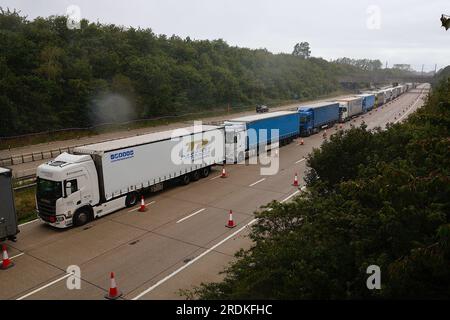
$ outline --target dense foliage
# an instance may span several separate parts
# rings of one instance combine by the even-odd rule
[[[68,29],[66,17],[56,16],[29,21],[16,12],[1,10],[0,16],[0,103],[3,112],[0,121],[0,137],[62,128],[83,127],[102,122],[124,121],[129,119],[185,113],[188,108],[197,110],[229,105],[238,105],[262,102],[309,98],[330,93],[340,88],[335,76],[346,72],[350,66],[332,64],[319,58],[302,59],[289,54],[273,54],[264,49],[256,50],[233,47],[221,40],[207,41],[195,41],[174,36],[156,35],[149,29],[128,28],[81,21],[80,29]]]
[[[450,78],[450,65],[443,68],[435,75],[433,80],[433,84],[436,85],[441,82],[448,78]]]
[[[392,125],[388,130],[371,132],[362,127],[335,135],[319,149],[314,150],[307,160],[311,170],[307,177],[308,191],[291,203],[271,203],[272,210],[262,211],[251,235],[256,244],[251,250],[240,252],[238,260],[227,269],[225,280],[220,283],[205,284],[190,293],[204,299],[319,299],[384,298],[450,298],[450,131],[450,78],[436,87],[425,105],[405,123]],[[378,265],[381,269],[381,290],[367,290],[366,281],[369,276],[366,272],[369,265]]]

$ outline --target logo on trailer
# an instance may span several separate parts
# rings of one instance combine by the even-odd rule
[[[111,162],[114,162],[129,159],[134,157],[134,150],[127,150],[129,151],[125,151],[116,153],[110,155],[110,158]]]

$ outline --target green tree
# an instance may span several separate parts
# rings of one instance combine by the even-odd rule
[[[310,46],[308,42],[300,42],[302,43],[297,43],[294,47],[294,49],[292,55],[304,58],[309,58],[311,54]]]

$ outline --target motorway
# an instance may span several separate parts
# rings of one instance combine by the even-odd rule
[[[125,209],[91,222],[83,227],[64,230],[56,230],[37,221],[32,221],[21,226],[17,243],[7,242],[10,256],[16,265],[8,270],[0,270],[0,299],[103,299],[109,287],[109,272],[115,272],[118,287],[123,293],[122,299],[182,299],[179,289],[189,289],[203,282],[218,281],[224,276],[219,274],[234,258],[234,254],[241,248],[247,249],[253,244],[247,235],[254,221],[254,212],[272,200],[287,202],[302,191],[292,185],[294,174],[298,172],[301,183],[306,169],[305,158],[314,147],[319,147],[324,140],[321,133],[304,139],[304,146],[297,141],[281,148],[278,154],[280,165],[278,174],[271,176],[261,176],[259,165],[239,165],[227,166],[228,178],[219,178],[220,166],[212,171],[209,177],[185,186],[173,187],[146,198],[147,212],[138,212],[137,207]],[[343,129],[347,129],[352,125],[358,126],[363,121],[371,128],[405,120],[409,115],[422,106],[426,92],[418,88],[404,94],[394,101],[343,125]],[[81,289],[69,290],[66,285],[69,274],[65,271],[69,265],[78,265],[81,270]],[[230,208],[233,212],[237,227],[233,229],[225,228]],[[328,136],[336,132],[337,126],[327,130]]]

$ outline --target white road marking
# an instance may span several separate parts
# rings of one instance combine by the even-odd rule
[[[400,118],[395,121],[394,123],[398,123],[400,121],[412,111],[413,111],[414,107],[417,103],[418,102],[419,102],[421,96],[420,94],[417,100],[416,100],[407,112],[403,114]]]
[[[140,209],[140,204],[138,207],[128,211],[128,212],[132,212],[136,211]],[[157,201],[152,201],[150,202],[144,205],[146,206],[146,207],[150,205],[155,203]]]
[[[173,272],[162,279],[144,291],[131,299],[133,300],[137,300],[155,289],[188,267],[212,251],[239,233],[243,230],[247,228],[258,220],[255,218],[245,225],[216,244],[208,249],[204,252],[178,269]],[[282,203],[287,201],[296,195],[301,191],[298,190],[285,199],[281,201]]]
[[[249,226],[257,221],[257,219],[253,219],[248,223],[213,246],[198,256],[170,274],[159,281],[155,284],[144,291],[132,299],[133,300],[137,300],[139,299],[143,296],[154,290],[156,288],[165,282],[197,261],[209,253],[214,250],[228,240],[236,235]]]
[[[53,285],[62,280],[63,280],[68,277],[72,275],[71,273],[65,275],[64,276],[53,281],[27,294],[16,299],[17,300],[22,300],[40,291],[44,290],[44,289]]]
[[[266,180],[266,178],[262,178],[264,179],[261,179],[249,185],[249,187],[251,187],[257,184]]]
[[[204,211],[205,210],[207,209],[205,208],[203,208],[199,210],[181,219],[176,222],[177,224],[195,215]]]
[[[304,159],[301,159],[297,161],[296,160],[296,164],[300,163],[307,160],[305,159],[307,158],[302,158]]]
[[[300,190],[298,190],[292,194],[280,202],[283,203],[287,201],[299,193],[300,193]]]
[[[219,175],[217,176],[210,179],[210,180],[214,180],[221,177],[221,175]]]
[[[22,253],[16,255],[8,258],[11,260],[14,259],[20,256],[24,255],[23,251]],[[2,260],[1,262],[0,260],[0,267],[3,263]]]
[[[35,222],[39,220],[40,219],[35,219],[31,221],[25,223],[19,224],[19,228],[21,226],[24,226]]]
[[[22,252],[18,254],[11,257],[10,258],[10,259],[14,259],[25,254],[26,253]]]

